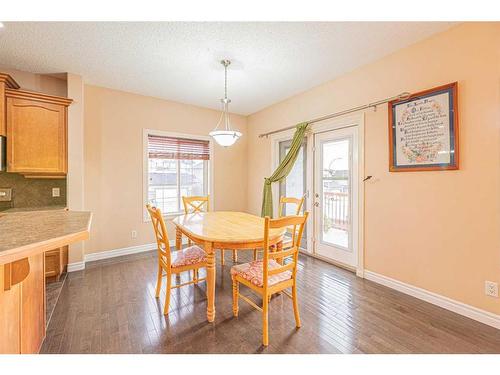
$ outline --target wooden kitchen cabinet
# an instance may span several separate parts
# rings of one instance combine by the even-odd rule
[[[6,136],[6,104],[5,93],[6,89],[19,89],[19,85],[17,83],[10,75],[0,72],[0,136]]]
[[[7,160],[7,171],[22,174],[27,177],[48,178],[64,177],[67,172],[67,107],[72,101],[71,99],[14,89],[5,89],[6,105]]]
[[[58,281],[62,273],[66,272],[68,261],[68,246],[65,246],[45,252],[45,276],[48,281]]]

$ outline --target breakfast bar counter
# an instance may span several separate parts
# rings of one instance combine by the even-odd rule
[[[88,238],[91,219],[91,213],[82,211],[48,210],[49,211],[9,212],[0,212],[0,265],[12,262],[22,258],[75,242]]]
[[[88,238],[92,213],[75,211],[57,210],[48,211],[10,212],[0,212],[0,353],[37,353],[45,336],[45,294],[44,253],[55,248],[68,245]]]

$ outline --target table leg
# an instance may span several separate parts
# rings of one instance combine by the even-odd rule
[[[181,250],[182,244],[182,234],[181,230],[177,227],[176,228],[176,250]]]
[[[207,265],[206,269],[207,273],[206,277],[207,293],[207,320],[212,323],[215,319],[215,284],[216,280],[215,257],[215,253],[212,242],[205,242],[204,250],[207,254]]]

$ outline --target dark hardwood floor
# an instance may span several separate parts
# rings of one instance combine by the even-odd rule
[[[51,317],[54,311],[63,286],[67,276],[66,272],[61,275],[59,280],[57,281],[46,282],[46,324],[49,325]]]
[[[301,256],[299,266],[299,292],[302,327],[296,331],[291,302],[286,296],[274,296],[270,305],[270,345],[266,348],[261,347],[261,314],[241,300],[239,318],[233,318],[231,304],[230,252],[227,252],[226,267],[217,267],[216,310],[216,324],[206,323],[205,283],[172,290],[171,311],[168,317],[162,316],[163,291],[159,301],[154,298],[157,265],[155,252],[149,252],[90,263],[84,271],[69,273],[50,322],[41,353],[500,353],[500,331],[396,291],[359,278],[349,272],[312,258]],[[240,262],[249,260],[250,252],[239,251]],[[251,294],[242,285],[241,290],[246,295]]]

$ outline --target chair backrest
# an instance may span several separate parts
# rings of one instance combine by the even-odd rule
[[[301,198],[289,197],[281,196],[280,199],[278,215],[281,217],[286,216],[285,210],[286,204],[295,204],[296,208],[295,215],[299,215],[303,205],[305,199],[305,195]]]
[[[182,198],[184,209],[184,213],[186,214],[198,212],[209,212],[209,195],[205,196],[182,196]]]
[[[163,263],[165,267],[170,267],[171,261],[171,256],[168,235],[164,219],[162,215],[161,210],[148,204],[146,206],[148,211],[150,215],[156,238],[157,244],[158,253],[159,261]]]
[[[294,280],[296,275],[299,247],[306,221],[309,213],[305,212],[303,216],[294,215],[275,219],[270,219],[269,217],[265,217],[264,231],[264,246],[263,269],[263,282],[264,288],[267,288],[269,275],[270,276],[291,270]],[[285,228],[289,228],[292,227],[292,241],[290,245],[279,251],[270,252],[269,237],[269,233],[270,229]],[[277,268],[270,270],[268,269],[269,259],[284,259],[289,257],[293,257],[292,261]]]

